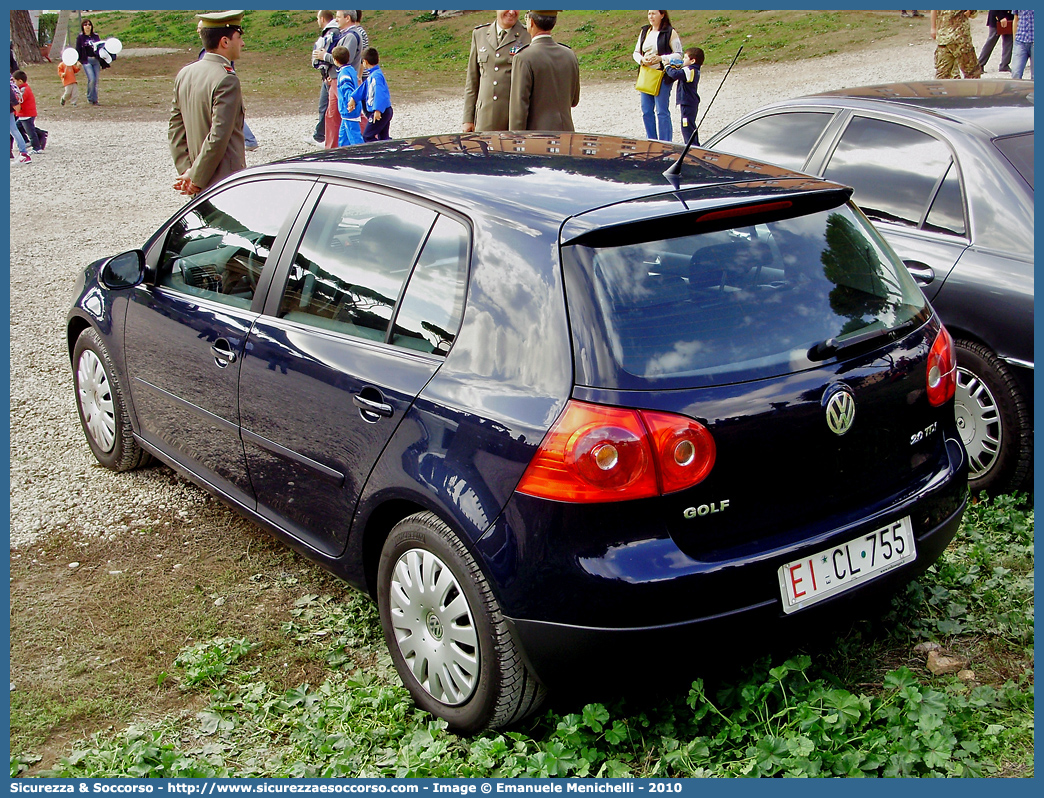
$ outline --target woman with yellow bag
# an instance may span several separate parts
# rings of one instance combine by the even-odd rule
[[[679,35],[670,22],[668,10],[648,10],[649,24],[642,27],[633,55],[640,68],[636,89],[640,92],[641,107],[647,138],[671,141],[673,136],[670,108],[670,83],[663,80],[665,66],[674,58],[680,65],[682,58],[682,43]]]

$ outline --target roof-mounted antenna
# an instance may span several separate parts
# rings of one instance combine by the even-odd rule
[[[704,121],[710,108],[724,84],[743,49],[743,45],[741,45],[733,59],[727,71],[710,102],[706,107],[704,113],[699,122],[694,128],[682,152],[677,160],[667,168],[663,174],[669,178],[674,178],[680,175],[682,163],[697,136],[700,124]]]

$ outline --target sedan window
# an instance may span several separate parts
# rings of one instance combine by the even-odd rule
[[[197,204],[172,225],[160,259],[159,284],[173,290],[243,308],[250,308],[258,280],[274,243],[289,213],[298,212],[311,184],[303,181],[281,180],[265,180],[235,185]]]
[[[963,198],[956,165],[951,163],[950,167],[934,200],[925,222],[924,229],[936,232],[947,233],[962,236],[966,234]]]
[[[833,116],[826,112],[794,112],[770,115],[755,120],[737,129],[713,146],[715,150],[740,155],[798,171],[802,171],[809,154]]]
[[[1027,182],[1032,190],[1034,186],[1034,133],[1029,133],[997,139],[993,142],[1007,159]]]
[[[397,315],[391,343],[431,354],[445,355],[454,340],[462,318],[467,272],[469,238],[467,229],[463,224],[441,215],[425,245],[405,293]]]
[[[280,307],[280,317],[372,340],[385,341],[392,314],[420,247],[436,217],[435,212],[393,197],[344,186],[327,186],[307,229],[291,269]]]
[[[913,227],[919,227],[937,187],[952,162],[950,151],[944,144],[932,136],[904,125],[856,115],[847,127],[824,172],[826,178],[855,188],[853,199],[871,220]]]

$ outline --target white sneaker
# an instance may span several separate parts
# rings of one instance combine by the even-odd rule
[[[27,152],[23,153],[20,152],[18,158],[18,163],[28,164],[32,163],[32,158]]]

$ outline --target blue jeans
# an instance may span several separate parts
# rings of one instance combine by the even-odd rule
[[[664,80],[661,84],[660,91],[655,97],[644,93],[640,93],[641,106],[646,134],[647,138],[651,140],[657,139],[670,142],[673,136],[672,122],[670,111],[670,99],[672,84]],[[657,136],[657,126],[660,130]]]
[[[325,80],[321,80],[321,85],[318,108],[319,112],[319,118],[313,136],[316,141],[322,143],[325,139],[325,118],[329,101],[329,87]]]
[[[10,125],[11,135],[20,152],[24,154],[27,150],[26,142],[20,130],[19,130],[14,112],[10,112]]]
[[[246,148],[259,147],[256,137],[252,133],[247,123],[244,120],[244,142]]]
[[[87,99],[90,104],[98,104],[98,86],[100,74],[100,66],[99,59],[95,57],[90,57],[82,66],[87,79]]]
[[[1030,79],[1033,80],[1033,42],[1021,42],[1017,40],[1014,43],[1014,54],[1012,66],[1012,79],[1022,79],[1024,70],[1028,61],[1030,65]]]

